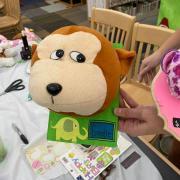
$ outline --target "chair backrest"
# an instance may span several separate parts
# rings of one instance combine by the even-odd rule
[[[128,76],[128,80],[138,81],[138,77],[139,69],[143,59],[148,56],[154,52],[174,33],[174,31],[172,30],[161,27],[150,25],[135,23],[134,25],[132,39],[131,46],[131,50],[135,50],[136,52],[137,53],[132,65]]]
[[[4,0],[0,0],[0,9],[4,8]]]
[[[95,29],[100,32],[109,40],[113,43],[122,43],[125,49],[130,49],[130,46],[133,28],[135,21],[136,18],[133,16],[128,15],[120,12],[108,9],[99,8],[95,8],[93,7],[92,11],[91,24],[91,28]]]
[[[20,19],[20,2],[19,1],[21,0],[4,0],[5,4],[5,12],[7,16],[9,16],[13,17],[17,19]]]

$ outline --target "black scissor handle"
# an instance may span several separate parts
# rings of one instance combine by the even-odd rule
[[[12,90],[17,91],[25,89],[25,86],[23,85],[19,85],[14,89]]]
[[[7,93],[13,91],[17,91],[22,90],[26,87],[20,83],[24,82],[23,81],[22,79],[18,79],[16,80],[9,85],[5,91]]]
[[[11,87],[20,85],[23,81],[22,79],[18,79],[16,80],[10,84]]]

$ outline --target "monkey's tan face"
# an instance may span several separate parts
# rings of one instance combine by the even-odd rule
[[[107,84],[104,76],[102,71],[99,66],[93,63],[97,55],[101,49],[101,43],[96,36],[90,33],[82,32],[75,32],[75,33],[68,35],[53,34],[44,39],[37,47],[37,53],[39,60],[33,65],[31,69],[30,84],[30,93],[33,99],[39,104],[57,112],[72,112],[81,115],[90,115],[98,111],[103,105],[105,101],[107,92]]]

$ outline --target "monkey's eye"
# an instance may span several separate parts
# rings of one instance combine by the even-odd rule
[[[81,63],[85,62],[86,58],[82,53],[76,51],[72,51],[70,54],[71,59],[79,63]]]
[[[63,57],[64,53],[65,52],[61,49],[60,49],[53,51],[51,54],[50,58],[54,60],[58,60]]]

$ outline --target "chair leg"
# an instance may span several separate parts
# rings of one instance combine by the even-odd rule
[[[17,29],[20,33],[23,29],[23,26],[21,22],[19,22],[19,24],[17,25]]]
[[[6,13],[5,8],[2,8],[1,11],[1,12],[4,16]]]

